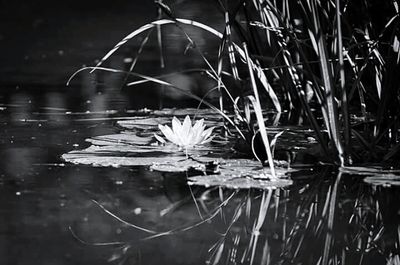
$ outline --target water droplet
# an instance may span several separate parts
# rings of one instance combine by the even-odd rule
[[[123,59],[124,64],[125,63],[129,63],[133,62],[133,59],[129,57],[127,57]]]
[[[139,207],[137,208],[135,208],[133,212],[134,212],[135,215],[140,215],[142,213],[142,209]]]

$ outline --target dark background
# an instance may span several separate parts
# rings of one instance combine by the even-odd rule
[[[160,103],[161,98],[182,99],[182,95],[172,91],[162,91],[153,84],[147,84],[135,90],[129,89],[121,89],[123,77],[116,75],[101,76],[93,75],[80,75],[72,82],[70,87],[66,87],[67,80],[74,72],[84,66],[93,66],[120,40],[134,30],[156,19],[158,10],[154,2],[133,0],[99,1],[88,0],[82,1],[50,1],[46,0],[32,1],[4,1],[0,1],[0,102],[10,103],[13,94],[23,91],[35,97],[51,92],[61,93],[71,110],[79,106],[80,110],[86,110],[82,103],[91,99],[92,95],[99,92],[108,94],[113,98],[108,105],[114,108],[140,108],[145,107],[158,108],[166,105]],[[203,67],[201,58],[192,51],[183,54],[188,43],[176,27],[168,26],[163,28],[163,45],[166,67],[161,70],[156,34],[152,34],[134,71],[154,76],[190,68]],[[216,8],[216,2],[212,0],[204,1],[163,1],[169,5],[177,17],[194,19],[212,26],[223,25],[223,16]],[[142,34],[125,45],[106,62],[104,66],[127,70],[128,64],[124,63],[124,59],[134,57],[145,34]],[[204,79],[185,75],[181,75],[169,81],[195,94],[202,95],[208,83],[204,84]],[[207,49],[217,52],[218,41],[203,31],[189,29],[190,34],[195,40],[197,45],[207,53]],[[122,94],[125,98],[116,99]]]
[[[156,10],[152,1],[129,1],[125,0],[105,1],[95,1],[91,0],[79,1],[56,1],[40,0],[38,1],[1,1],[0,8],[0,84],[7,86],[17,85],[21,87],[34,84],[64,84],[69,76],[82,65],[92,64],[121,38],[132,30],[156,18]]]

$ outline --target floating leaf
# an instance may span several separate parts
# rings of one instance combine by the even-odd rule
[[[366,183],[377,186],[400,186],[400,170],[396,169],[386,169],[379,167],[365,166],[358,166],[356,167],[342,167],[338,169],[344,173],[353,175],[368,176],[364,180]]]
[[[96,166],[115,166],[113,167],[122,166],[149,166],[155,164],[168,164],[187,159],[184,154],[175,145],[157,146],[147,146],[121,145],[117,144],[115,145],[106,145],[100,146],[94,145],[82,150],[72,151],[66,154],[62,155],[62,157],[65,161],[77,164],[90,164]],[[211,148],[197,148],[190,151],[191,156],[195,157],[208,154]],[[185,170],[179,170],[179,166],[175,166],[178,170],[175,171],[187,171]]]
[[[149,166],[154,165],[154,170],[173,172],[172,171],[178,172],[185,171],[190,168],[198,168],[200,163],[207,164],[210,160],[214,160],[217,158],[202,158],[198,160],[200,162],[187,162],[184,168],[180,162],[188,160],[180,148],[173,144],[167,143],[164,145],[158,145],[153,137],[142,137],[130,132],[125,132],[118,134],[114,134],[95,137],[85,140],[93,144],[85,149],[72,151],[61,156],[65,161],[77,164],[89,164],[95,166],[112,166],[116,167],[123,166]],[[212,145],[206,145],[198,146],[188,149],[187,153],[192,157],[197,158],[210,155],[217,156],[221,156],[224,151],[229,149],[220,148],[228,146],[223,142]]]
[[[93,155],[78,153],[71,152],[62,156],[65,161],[76,164],[82,164],[103,167],[110,167],[133,166],[148,166],[154,163],[163,163],[167,161],[171,162],[171,163],[180,161],[185,158],[181,156],[155,157],[131,157],[123,156],[101,155],[97,154]]]
[[[204,171],[207,169],[206,168],[205,164],[189,159],[185,159],[187,160],[175,161],[163,161],[160,163],[153,163],[150,167],[150,169],[163,172],[184,172],[189,170],[192,169],[200,171]]]
[[[380,174],[384,175],[391,174],[399,174],[400,170],[392,169],[384,169],[380,167],[362,166],[354,166],[350,167],[348,166],[346,167],[340,167],[339,170],[344,173],[355,175],[375,175]]]
[[[129,132],[121,132],[123,133],[109,135],[99,136],[93,137],[89,139],[85,140],[95,145],[110,145],[111,142],[114,145],[148,145],[153,140],[152,137],[141,137],[136,135],[136,134]]]
[[[183,117],[187,115],[194,116],[200,116],[207,119],[208,120],[213,119],[217,119],[217,120],[221,119],[221,115],[213,110],[211,109],[199,109],[193,108],[177,109],[165,108],[161,110],[157,110],[153,111],[153,114],[157,116],[170,116],[168,117],[175,116],[181,116]]]
[[[102,141],[102,145],[92,145],[86,149],[75,151],[69,152],[74,154],[81,153],[83,156],[84,154],[91,155],[104,155],[106,154],[112,156],[137,156],[146,153],[151,153],[154,155],[158,154],[160,156],[168,154],[172,154],[176,153],[177,155],[181,155],[181,151],[175,146],[171,144],[163,146],[155,145],[150,145],[146,146],[142,145],[130,145],[118,143],[105,145],[106,141]],[[195,150],[192,150],[192,153],[196,153]],[[92,141],[91,139],[87,139],[87,141]]]
[[[386,187],[395,186],[400,186],[400,176],[398,175],[391,174],[387,174],[385,175],[379,175],[367,177],[363,181],[367,183],[376,186],[382,186]]]
[[[117,124],[122,127],[128,129],[147,129],[156,128],[160,124],[165,124],[169,123],[170,119],[166,117],[153,117],[149,118],[139,117],[134,117],[131,119],[122,121],[118,121]]]
[[[254,176],[248,175],[231,175],[214,175],[200,176],[190,177],[188,183],[190,185],[198,185],[208,187],[213,187],[215,186],[220,187],[224,187],[234,189],[248,189],[252,188],[259,189],[265,189],[278,188],[285,187],[290,185],[294,182],[289,179],[279,179],[281,178],[274,179],[254,178]],[[258,174],[262,172],[247,172],[250,174]]]
[[[269,169],[260,167],[260,163],[257,161],[245,159],[227,159],[225,160],[220,160],[220,167],[219,174],[215,174],[204,176],[198,176],[190,177],[188,183],[191,185],[198,185],[208,187],[214,186],[238,189],[247,189],[251,188],[262,189],[266,189],[283,187],[293,184],[292,180],[288,179],[288,174],[293,171],[292,169],[278,168],[275,169],[275,173],[276,177],[273,177]]]

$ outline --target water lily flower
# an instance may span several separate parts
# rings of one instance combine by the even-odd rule
[[[211,127],[205,130],[206,126],[204,124],[204,119],[197,120],[193,126],[190,118],[187,114],[182,124],[177,117],[173,117],[172,122],[172,129],[168,126],[159,124],[158,126],[160,130],[163,134],[167,140],[180,147],[181,148],[187,149],[195,146],[204,144],[209,142],[214,138],[211,135],[214,128],[215,127]],[[155,134],[157,140],[162,143],[166,143],[165,139]]]

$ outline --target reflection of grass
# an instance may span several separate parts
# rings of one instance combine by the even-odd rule
[[[284,245],[284,251],[285,259],[296,264],[297,261],[308,260],[309,264],[382,264],[385,259],[390,259],[391,253],[396,253],[399,249],[399,239],[392,230],[398,230],[398,223],[393,227],[384,224],[390,220],[382,220],[382,211],[392,211],[390,200],[394,200],[393,193],[389,202],[381,204],[377,197],[387,193],[386,189],[378,191],[373,188],[360,185],[354,185],[354,181],[345,178],[350,178],[339,173],[336,178],[331,181],[329,186],[323,185],[324,189],[311,189],[303,195],[308,195],[306,200],[297,207],[295,222]],[[322,192],[326,192],[325,197]]]
[[[105,213],[124,227],[126,242],[122,241],[96,243],[92,245],[118,245],[119,258],[123,260],[133,253],[135,248],[172,238],[188,239],[187,235],[198,244],[204,240],[203,236],[206,230],[212,232],[208,236],[213,237],[215,241],[208,240],[209,252],[208,257],[201,256],[211,264],[360,264],[396,264],[398,257],[400,233],[397,198],[400,190],[361,185],[362,179],[341,172],[336,176],[330,173],[332,168],[326,168],[300,180],[301,185],[295,185],[285,190],[273,189],[262,191],[251,190],[238,192],[220,188],[202,189],[198,188],[181,201],[177,201],[160,212],[154,211],[158,217],[162,213],[170,220],[181,219],[183,214],[188,217],[186,223],[175,227],[165,228],[166,223],[160,224],[162,219],[147,224],[148,227],[140,227],[130,222],[128,213],[115,214],[109,203],[95,203]],[[125,253],[126,248],[132,250]],[[195,198],[195,204],[190,198]],[[131,229],[136,232],[129,233]],[[304,173],[298,174],[304,177]],[[79,238],[79,232],[75,237]]]
[[[377,189],[360,185],[360,180],[355,180],[340,173],[336,176],[331,177],[328,170],[324,170],[321,176],[315,176],[313,182],[298,190],[294,188],[288,191],[278,190],[271,190],[260,193],[250,191],[242,196],[240,201],[232,200],[230,219],[225,215],[226,225],[220,238],[210,250],[209,264],[237,263],[242,264],[397,264],[400,239],[400,227],[398,222],[385,218],[383,212],[396,210],[391,206],[396,196],[396,191],[389,196],[386,189]]]

